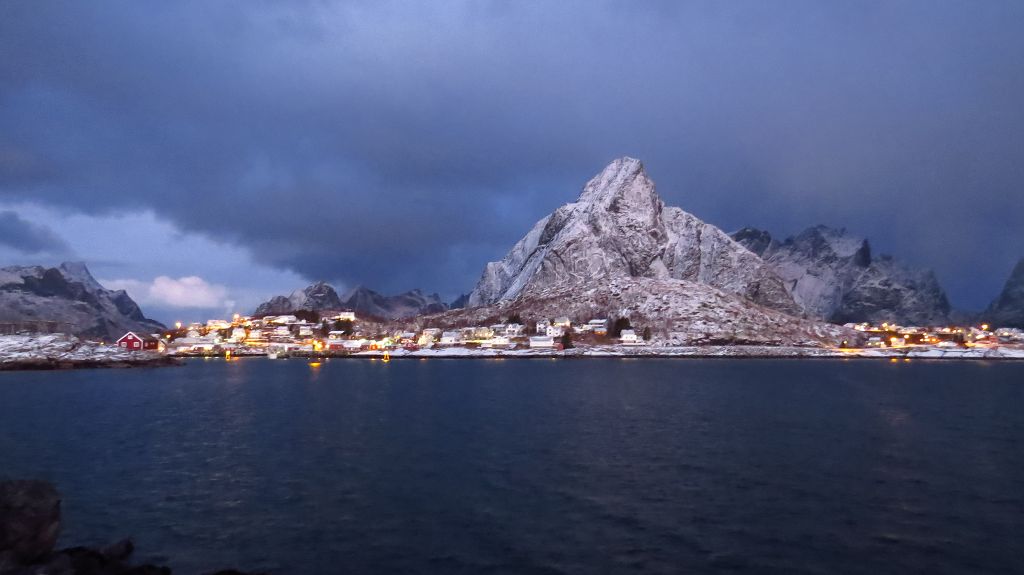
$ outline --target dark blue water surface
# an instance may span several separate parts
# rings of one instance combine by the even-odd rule
[[[229,566],[280,573],[997,573],[1024,572],[1024,363],[717,360],[395,360],[334,360],[313,368],[304,360],[195,360],[182,368],[0,373],[0,476],[54,480],[64,495],[64,545],[106,543],[128,534],[135,538],[141,559],[163,560],[182,574]]]

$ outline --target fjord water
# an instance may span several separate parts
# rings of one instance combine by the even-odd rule
[[[465,360],[401,361],[333,360],[314,367],[304,360],[195,360],[180,368],[0,373],[0,477],[32,477],[53,480],[64,494],[64,545],[105,543],[131,534],[143,559],[163,561],[182,574],[227,567],[296,574],[339,573],[1006,573],[1024,571],[1024,363],[719,360]]]

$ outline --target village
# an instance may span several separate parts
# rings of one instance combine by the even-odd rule
[[[589,355],[702,355],[693,348],[671,348],[653,339],[649,328],[635,329],[627,319],[596,318],[577,323],[564,316],[527,323],[516,315],[489,326],[402,328],[397,330],[392,323],[357,317],[353,311],[299,312],[292,314],[258,317],[235,315],[230,319],[211,319],[205,323],[175,324],[174,328],[160,334],[125,333],[114,345],[128,351],[154,351],[171,356],[224,357],[266,356],[271,358],[360,356],[385,359],[395,356],[435,357]],[[910,327],[886,323],[879,325],[864,323],[845,325],[859,335],[856,339],[845,340],[832,349],[780,353],[786,355],[890,357],[1024,357],[1024,330],[1013,328],[994,328],[986,324],[978,326]],[[715,355],[737,355],[732,352],[720,352]]]
[[[361,322],[353,311],[309,312],[274,316],[254,317],[235,315],[231,320],[211,319],[205,323],[175,324],[175,328],[161,334],[126,333],[115,345],[126,350],[157,351],[171,355],[192,356],[226,355],[231,356],[265,355],[275,357],[318,354],[331,355],[348,355],[368,352],[417,351],[423,349],[453,349],[510,350],[521,349],[560,351],[578,344],[607,344],[633,347],[646,345],[651,336],[649,328],[637,333],[626,320],[593,319],[585,323],[575,324],[567,317],[539,320],[528,328],[516,316],[503,323],[447,329],[426,327],[417,331],[388,330],[385,323],[370,319]]]

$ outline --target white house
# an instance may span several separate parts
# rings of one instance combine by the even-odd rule
[[[529,344],[530,348],[540,348],[551,349],[555,348],[555,341],[553,337],[549,336],[532,336],[529,340]]]
[[[525,332],[525,328],[522,324],[512,323],[506,325],[504,335],[508,337],[517,337],[521,336]]]
[[[630,345],[634,346],[639,345],[643,345],[644,341],[635,332],[635,330],[629,329],[625,329],[621,331],[620,341],[622,345]]]
[[[360,339],[356,340],[342,340],[341,343],[342,348],[346,351],[353,352],[362,350],[363,347],[368,344],[367,340]]]
[[[567,328],[571,327],[571,320],[567,317],[563,316],[555,319],[553,323],[554,326],[558,326],[563,328]]]
[[[551,325],[547,327],[545,335],[548,337],[562,337],[565,332],[565,328],[561,326]]]
[[[356,316],[354,311],[343,311],[345,312],[340,312],[330,318],[331,320],[336,321],[356,321]]]
[[[505,336],[498,335],[491,338],[482,342],[481,347],[484,348],[507,348],[511,342],[509,338]]]
[[[596,335],[606,335],[608,331],[608,320],[603,318],[590,320],[586,325],[588,326],[590,331]]]
[[[546,319],[540,319],[536,323],[535,333],[540,334],[546,334],[548,329],[551,325],[550,320]]]
[[[442,345],[455,345],[459,344],[463,342],[462,334],[457,331],[448,331],[442,333],[439,343]]]
[[[341,340],[345,339],[345,332],[341,331],[330,331],[328,334],[328,340],[336,341],[337,340]]]

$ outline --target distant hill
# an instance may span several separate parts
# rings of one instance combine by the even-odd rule
[[[84,263],[66,262],[55,268],[36,266],[15,266],[0,268],[0,325],[8,329],[29,328],[49,324],[51,328],[86,338],[113,341],[129,330],[144,334],[157,333],[165,329],[165,325],[145,317],[137,304],[122,290],[107,290],[94,279]]]
[[[256,316],[279,315],[299,311],[352,310],[358,315],[384,319],[401,319],[429,313],[443,312],[449,308],[437,294],[426,295],[417,289],[393,296],[386,296],[365,287],[358,287],[341,297],[337,293],[334,288],[325,282],[320,281],[300,290],[296,290],[289,296],[276,296],[258,306],[255,312]]]

